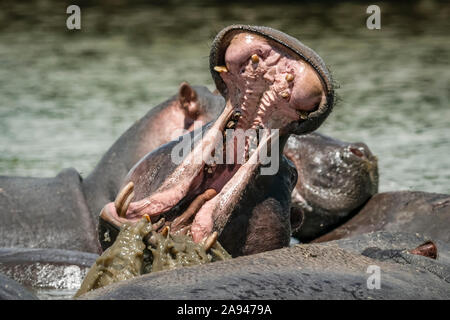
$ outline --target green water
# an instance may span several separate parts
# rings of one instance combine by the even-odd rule
[[[404,189],[450,193],[450,73],[449,69],[450,45],[450,6],[439,1],[421,1],[400,5],[379,3],[382,11],[381,30],[367,30],[365,21],[368,2],[339,3],[273,3],[217,5],[176,3],[163,6],[122,6],[96,7],[82,6],[82,30],[69,32],[65,25],[67,5],[49,1],[40,1],[34,6],[7,1],[0,4],[0,175],[53,176],[65,167],[74,167],[86,176],[110,145],[135,121],[152,107],[175,93],[180,82],[186,80],[193,84],[203,84],[214,89],[208,68],[209,47],[213,37],[222,28],[234,22],[272,26],[297,37],[318,52],[331,68],[340,87],[337,91],[340,99],[332,115],[321,128],[321,132],[344,140],[365,142],[379,158],[381,191]]]

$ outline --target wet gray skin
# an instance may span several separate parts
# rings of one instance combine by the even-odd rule
[[[322,242],[351,237],[371,232],[382,230],[394,233],[399,232],[419,233],[424,235],[433,241],[440,240],[450,244],[450,233],[448,228],[450,219],[450,195],[422,192],[400,191],[394,192],[380,193],[371,198],[364,207],[357,214],[344,224],[315,240],[315,242]]]
[[[121,183],[132,166],[144,155],[158,146],[172,140],[174,131],[183,129],[192,130],[194,120],[206,123],[216,117],[223,107],[223,98],[219,95],[213,94],[205,87],[197,86],[191,87],[186,82],[180,85],[179,93],[150,110],[146,115],[130,127],[110,148],[90,175],[84,181],[76,169],[66,169],[53,178],[41,178],[0,176],[0,247],[56,248],[92,252],[99,252],[96,226],[98,219],[98,214],[105,203],[113,200],[119,189]]]
[[[333,104],[334,94],[331,78],[321,58],[297,40],[279,31],[264,27],[238,26],[229,27],[221,31],[213,42],[210,57],[211,71],[219,92],[225,97],[226,107],[216,121],[202,128],[203,138],[193,142],[193,146],[180,164],[175,164],[171,158],[172,149],[179,147],[180,140],[169,143],[150,153],[138,162],[128,175],[116,200],[107,204],[100,214],[99,238],[104,249],[111,245],[120,225],[127,222],[136,222],[145,214],[149,215],[153,222],[163,221],[174,232],[183,231],[191,235],[196,243],[204,239],[214,231],[219,234],[219,242],[232,256],[245,255],[288,246],[290,237],[290,196],[296,181],[296,171],[292,163],[282,156],[282,151],[290,134],[302,134],[315,130],[325,119],[330,112]],[[280,159],[280,168],[275,175],[262,175],[259,161],[249,161],[256,158],[257,152],[248,156],[243,164],[223,164],[209,165],[205,159],[214,156],[214,149],[219,141],[225,140],[225,128],[231,129],[268,129],[270,134],[259,138],[257,150],[270,145],[271,139],[275,140],[272,129],[279,129],[279,149],[270,152],[277,152]],[[190,212],[190,206],[212,189],[213,194]],[[203,161],[193,163],[198,156],[204,156]],[[245,156],[233,149],[235,157]],[[184,222],[178,220],[190,213]],[[225,148],[233,148],[225,142]],[[236,134],[235,130],[226,136]]]
[[[428,239],[418,234],[378,232],[321,244],[303,244],[262,253],[209,264],[146,275],[107,286],[83,295],[82,299],[234,299],[347,299],[351,300],[370,299],[449,299],[450,264],[448,254],[448,243],[436,242],[438,255],[437,260],[410,253]],[[368,273],[369,266],[379,266],[381,271],[381,289],[369,289],[367,285],[369,276],[374,273]]]
[[[0,273],[0,300],[37,300],[37,297],[19,283],[8,277]]]
[[[351,143],[342,141],[317,133],[312,133],[307,135],[297,136],[291,136],[284,150],[285,155],[295,164],[298,174],[298,180],[292,195],[291,214],[292,224],[302,225],[293,229],[293,236],[304,242],[310,241],[324,234],[350,218],[354,214],[363,206],[366,201],[378,191],[378,172],[377,159],[364,143]]]
[[[76,291],[80,286],[90,267],[94,263],[98,256],[97,254],[84,252],[54,249],[35,249],[13,248],[0,248],[0,273],[15,281],[41,299],[53,299],[72,298]],[[4,283],[0,277],[0,291]],[[26,299],[23,295],[20,299]]]

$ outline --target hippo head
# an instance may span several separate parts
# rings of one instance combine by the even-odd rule
[[[377,157],[373,155],[367,145],[361,142],[351,143],[337,140],[315,132],[307,135],[290,137],[286,145],[285,154],[295,165],[298,173],[298,181],[292,196],[291,218],[296,221],[303,221],[298,230],[293,230],[293,234],[303,242],[312,240],[328,231],[349,217],[353,211],[361,206],[372,196],[378,192],[378,170]]]
[[[131,170],[115,203],[107,204],[100,215],[102,219],[116,226],[128,221],[136,221],[146,214],[159,226],[162,216],[172,232],[189,232],[196,243],[212,237],[231,238],[224,233],[237,231],[227,227],[236,216],[252,210],[244,201],[260,196],[246,192],[248,186],[254,184],[261,172],[262,162],[260,156],[262,149],[280,155],[290,133],[301,134],[315,130],[324,120],[332,109],[334,94],[331,77],[321,58],[313,51],[294,38],[272,28],[233,25],[220,32],[213,42],[210,57],[210,68],[218,90],[225,99],[225,107],[217,119],[202,129],[202,137],[175,167],[167,157],[160,161],[166,147],[176,149],[184,137],[160,148],[143,159]],[[260,132],[256,138],[241,133],[253,130]],[[161,171],[167,172],[162,180],[157,178]],[[265,184],[269,187],[276,182],[265,179]],[[238,140],[243,137],[243,142],[240,149]],[[288,203],[292,188],[288,192]],[[262,185],[261,194],[265,192]]]

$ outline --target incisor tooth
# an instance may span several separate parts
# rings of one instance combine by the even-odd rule
[[[290,81],[294,80],[294,76],[291,74],[287,74],[286,77],[286,79],[288,82],[292,82]]]
[[[258,63],[259,61],[259,56],[257,54],[253,54],[251,57],[252,62],[254,63]]]

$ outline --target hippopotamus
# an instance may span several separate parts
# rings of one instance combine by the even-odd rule
[[[0,300],[37,300],[38,298],[32,293],[16,281],[0,273]]]
[[[42,299],[67,299],[72,298],[74,294],[81,284],[89,269],[98,257],[98,254],[83,252],[57,249],[35,248],[0,248],[0,273],[23,286],[23,290],[36,297]],[[9,283],[5,280],[0,278],[0,288]],[[28,298],[23,296],[17,298],[26,299]]]
[[[115,201],[107,203],[100,214],[99,236],[103,249],[110,246],[122,224],[136,222],[146,215],[156,223],[161,220],[175,232],[189,232],[195,242],[199,242],[216,233],[221,244],[232,256],[247,255],[288,246],[290,239],[290,196],[297,179],[295,167],[281,154],[290,134],[303,134],[311,132],[318,128],[332,110],[334,98],[334,88],[330,73],[319,55],[296,39],[272,28],[240,25],[232,25],[221,31],[213,42],[210,55],[210,69],[217,88],[225,100],[225,107],[217,119],[203,127],[163,146],[143,157],[128,174]],[[179,162],[174,162],[174,156],[179,154],[180,145],[190,147]],[[258,131],[258,136],[248,137],[242,133],[249,130]],[[263,164],[264,151],[270,151],[271,160]],[[278,167],[274,173],[264,173],[268,165]],[[242,142],[240,147],[235,143]]]
[[[450,195],[415,191],[399,191],[375,194],[358,213],[344,224],[324,235],[314,240],[314,242],[321,242],[356,236],[362,234],[382,230],[393,232],[406,232],[424,234],[430,239],[435,240],[439,240],[450,243],[450,233],[448,228],[448,224],[450,220]]]
[[[293,230],[293,236],[303,242],[307,242],[319,237],[347,220],[362,208],[368,199],[378,192],[378,171],[377,158],[371,152],[367,145],[361,142],[353,143],[341,141],[316,132],[305,135],[290,136],[283,153],[294,163],[298,173],[298,181],[292,194],[291,213],[292,223],[296,222],[300,226]]]
[[[449,245],[444,242],[436,242],[437,258],[430,257],[419,252],[427,238],[419,235],[404,233],[376,232],[341,240],[317,244],[298,244],[290,247],[203,265],[144,275],[128,280],[116,283],[84,294],[79,299],[164,299],[185,300],[231,299],[235,300],[250,299],[347,299],[351,300],[372,299],[450,299],[449,284],[450,280]],[[380,276],[379,288],[376,282],[377,269]]]
[[[54,248],[92,252],[101,252],[98,244],[96,226],[99,213],[104,203],[113,200],[126,174],[141,157],[158,146],[172,140],[177,130],[192,130],[195,122],[206,123],[216,117],[225,103],[220,95],[211,93],[206,87],[192,86],[186,83],[182,83],[177,94],[149,111],[146,115],[130,127],[109,149],[90,175],[84,180],[75,169],[65,169],[54,178],[40,178],[0,176],[0,246],[7,247]]]

